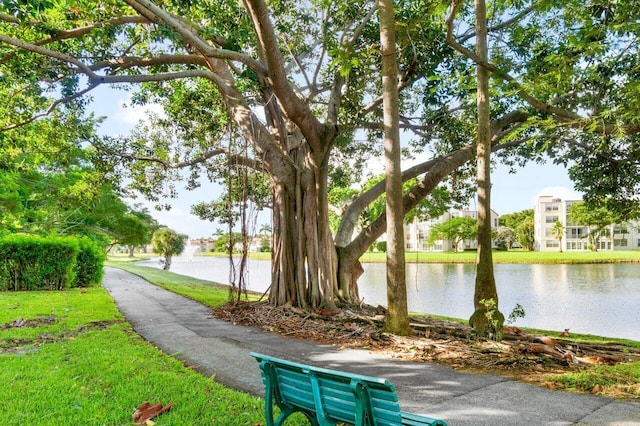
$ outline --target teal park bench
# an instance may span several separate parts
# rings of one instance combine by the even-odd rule
[[[392,426],[447,425],[443,421],[401,411],[395,387],[388,380],[315,367],[276,358],[252,352],[251,354],[259,363],[265,387],[265,412],[267,426],[280,426],[293,413],[302,412],[314,426],[345,424],[361,426]],[[274,423],[274,402],[281,412]]]

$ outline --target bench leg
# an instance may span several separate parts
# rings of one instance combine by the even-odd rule
[[[281,411],[277,418],[274,422],[274,408],[276,395],[271,386],[267,386],[265,393],[265,412],[266,426],[282,426],[287,418],[295,412],[299,411],[307,417],[312,426],[320,426],[315,415],[306,411],[291,409],[278,404]]]
[[[288,417],[296,412],[300,412],[306,416],[312,426],[320,426],[314,414],[306,411],[290,410],[286,410],[281,413],[276,420],[275,423],[269,423],[269,420],[267,420],[267,426],[273,425],[276,426],[282,426]]]

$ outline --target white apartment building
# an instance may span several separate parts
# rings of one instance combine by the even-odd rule
[[[477,211],[467,210],[457,210],[448,212],[437,218],[433,219],[420,221],[416,218],[410,223],[405,225],[405,249],[411,251],[453,251],[452,245],[449,241],[439,240],[430,246],[428,243],[429,235],[431,228],[437,224],[442,223],[452,218],[459,217],[469,217],[477,219]],[[466,249],[477,249],[477,241],[466,240],[457,247],[458,251],[462,251]],[[498,226],[498,215],[495,211],[491,210],[491,218],[492,228],[496,229]]]
[[[585,251],[591,249],[588,237],[590,230],[588,226],[580,226],[571,223],[568,218],[568,210],[571,205],[582,200],[564,200],[550,196],[540,196],[534,208],[535,249],[541,251],[563,251]],[[632,250],[640,248],[640,234],[637,222],[629,222],[621,224],[612,224],[607,235],[600,238],[597,250]],[[554,224],[559,221],[564,226],[564,235],[561,241],[552,235],[552,229]]]

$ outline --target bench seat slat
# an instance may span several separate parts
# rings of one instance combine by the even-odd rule
[[[405,412],[401,412],[402,418],[402,426],[422,426],[426,425],[437,426],[447,426],[444,421],[423,416],[412,413]]]

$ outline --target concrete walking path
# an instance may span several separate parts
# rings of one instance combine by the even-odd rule
[[[257,363],[248,353],[252,351],[323,367],[389,379],[397,388],[402,409],[445,420],[450,426],[469,425],[640,425],[640,403],[621,401],[604,397],[549,390],[498,376],[463,373],[438,365],[394,360],[376,355],[365,350],[340,350],[333,346],[316,344],[287,338],[252,327],[237,326],[211,317],[209,308],[199,303],[153,285],[137,276],[115,268],[106,268],[103,285],[111,295],[122,313],[140,335],[157,346],[166,353],[183,360],[207,376],[215,374],[215,380],[232,388],[261,396],[264,392]]]

